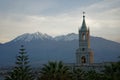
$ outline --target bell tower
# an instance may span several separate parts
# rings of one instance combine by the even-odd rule
[[[79,64],[89,64],[93,63],[93,52],[90,47],[90,33],[89,28],[87,28],[85,20],[85,12],[83,12],[83,20],[81,28],[79,30],[79,47],[76,51],[76,63]]]

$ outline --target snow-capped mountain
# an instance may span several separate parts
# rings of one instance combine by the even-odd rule
[[[19,36],[13,40],[11,41],[0,45],[0,66],[13,65],[14,65],[16,55],[19,53],[20,45],[25,45],[25,47],[27,51],[31,61],[32,65],[36,64],[38,66],[39,64],[46,63],[49,61],[62,61],[66,63],[71,63],[75,62],[76,58],[75,53],[76,53],[76,49],[79,47],[78,34],[71,33],[66,35],[58,36],[54,37],[54,38],[46,34],[43,34],[39,32],[38,32],[30,34],[28,33]],[[90,39],[91,43],[91,49],[93,49],[94,53],[94,62],[101,62],[106,61],[104,62],[112,61],[116,61],[119,59],[116,57],[120,56],[120,43],[115,42],[98,37],[92,37],[91,35]]]
[[[54,38],[56,41],[60,40],[69,41],[78,39],[78,35],[74,33],[72,33],[65,35],[57,36]]]
[[[13,40],[13,42],[22,41],[29,42],[33,40],[47,40],[45,39],[50,40],[54,39],[50,36],[46,34],[43,34],[39,32],[35,32],[37,33],[33,33],[29,34],[31,33],[26,33],[22,35],[19,36]]]
[[[45,34],[38,32],[34,32],[36,33],[33,33],[29,34],[31,33],[26,33],[19,36],[13,40],[13,42],[22,41],[29,42],[35,40],[50,40],[63,41],[69,41],[78,39],[78,35],[74,33],[69,33],[71,34],[57,36],[53,38],[53,37],[46,34]]]

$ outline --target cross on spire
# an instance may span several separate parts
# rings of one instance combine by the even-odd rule
[[[84,17],[85,13],[83,10],[83,15]]]

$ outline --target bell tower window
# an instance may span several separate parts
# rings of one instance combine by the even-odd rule
[[[84,33],[82,35],[82,40],[85,40],[86,37]]]
[[[85,51],[85,48],[82,48],[82,51]]]

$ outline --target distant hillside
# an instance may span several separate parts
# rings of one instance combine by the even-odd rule
[[[13,40],[7,43],[0,45],[0,66],[14,65],[15,61],[15,57],[16,57],[19,51],[20,45],[25,45],[25,47],[27,51],[30,58],[31,64],[37,65],[45,63],[49,61],[57,60],[61,60],[67,63],[71,63],[75,62],[76,58],[75,54],[76,50],[78,47],[78,35],[73,33],[71,33],[67,35],[63,35],[55,37],[54,38],[46,34],[43,34],[38,32],[31,34],[27,33],[19,36]],[[93,49],[94,53],[94,61],[97,62],[95,63],[100,62],[117,61],[119,59],[116,57],[120,56],[120,43],[115,42],[98,37],[92,37],[90,38],[91,42],[91,48]]]

